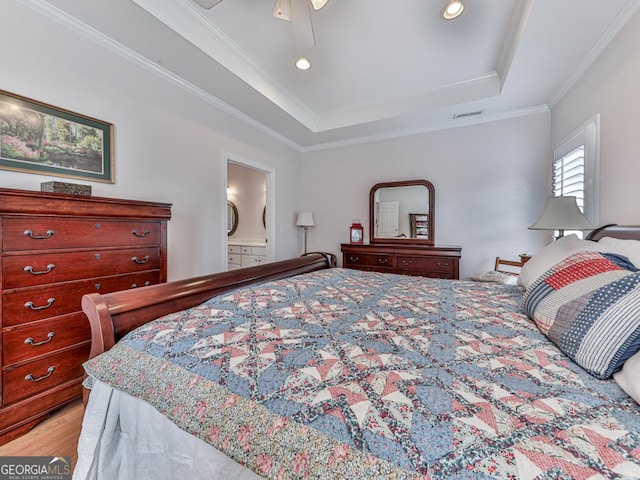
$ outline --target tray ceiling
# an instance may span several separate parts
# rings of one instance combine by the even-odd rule
[[[19,0],[148,68],[302,151],[444,128],[548,110],[569,88],[640,6],[640,0],[467,0],[464,15],[449,22],[439,17],[446,0],[330,0],[322,10],[310,12],[317,46],[299,51],[291,23],[273,17],[273,0],[224,0],[209,11],[188,0],[115,0],[96,2],[81,0]],[[297,71],[293,61],[302,54],[313,62],[310,71]]]

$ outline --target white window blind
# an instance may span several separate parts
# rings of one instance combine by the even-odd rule
[[[580,145],[578,148],[555,160],[553,168],[553,196],[575,196],[580,209],[584,212],[585,182],[585,170],[584,145]]]

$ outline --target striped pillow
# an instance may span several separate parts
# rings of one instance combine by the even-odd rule
[[[523,308],[546,336],[551,340],[568,356],[597,378],[607,378],[620,369],[626,360],[640,349],[640,272],[622,255],[594,252],[580,252],[572,255],[552,267],[528,287],[523,298]]]

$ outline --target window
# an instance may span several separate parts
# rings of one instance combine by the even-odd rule
[[[575,196],[580,209],[584,214],[585,178],[585,165],[584,152],[585,148],[583,144],[559,158],[555,159],[553,167],[553,179],[552,184],[553,192],[553,196]]]
[[[554,148],[554,156],[552,178],[552,188],[553,196],[575,196],[579,207],[589,221],[594,225],[598,225],[599,220],[599,114],[589,120]],[[575,233],[582,237],[581,232],[564,232],[567,233]]]

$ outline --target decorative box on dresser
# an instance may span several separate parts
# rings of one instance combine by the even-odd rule
[[[461,246],[435,246],[431,245],[393,244],[375,243],[377,244],[341,244],[341,250],[343,254],[343,267],[362,270],[412,275],[448,279],[459,279],[459,260],[461,256]]]
[[[90,346],[89,322],[81,310],[81,296],[94,292],[104,293],[166,282],[167,278],[167,222],[171,216],[171,204],[7,189],[0,189],[0,244],[2,249],[0,271],[2,326],[0,337],[0,361],[1,371],[0,394],[0,445],[19,436],[60,406],[82,396],[83,363],[88,357]]]

